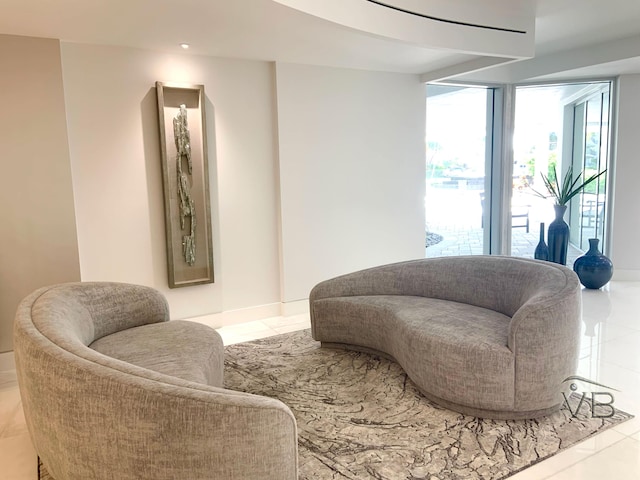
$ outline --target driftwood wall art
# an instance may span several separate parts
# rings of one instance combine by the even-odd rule
[[[211,224],[204,96],[204,87],[200,85],[184,85],[156,82],[158,104],[164,195],[165,222],[169,287],[173,288],[214,282],[213,265]]]

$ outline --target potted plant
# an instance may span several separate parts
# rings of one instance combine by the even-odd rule
[[[543,198],[553,198],[555,202],[554,206],[556,218],[549,226],[548,231],[548,238],[549,260],[561,264],[566,265],[566,261],[569,238],[569,228],[563,218],[566,211],[568,202],[575,196],[582,192],[586,187],[606,172],[606,169],[589,177],[581,183],[582,171],[574,180],[572,166],[570,166],[561,185],[559,181],[555,166],[553,168],[553,180],[549,176],[541,175],[548,194],[544,194],[532,189],[535,194]]]
[[[532,189],[535,194],[543,198],[555,198],[555,205],[565,206],[573,197],[581,192],[587,186],[607,171],[606,169],[589,177],[585,181],[578,185],[583,173],[580,173],[574,181],[573,176],[573,167],[570,165],[564,180],[560,186],[555,166],[554,164],[553,169],[553,179],[548,176],[541,174],[543,181],[548,192],[547,196],[533,189]]]

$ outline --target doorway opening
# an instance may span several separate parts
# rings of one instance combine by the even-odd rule
[[[431,85],[427,86],[426,117],[426,183],[425,206],[426,234],[426,257],[462,255],[476,255],[489,253],[490,200],[493,117],[493,89],[482,87]]]
[[[517,86],[515,90],[515,124],[513,140],[513,169],[512,214],[525,211],[530,225],[529,232],[521,231],[514,222],[512,228],[511,255],[533,258],[533,253],[540,237],[541,228],[545,236],[549,223],[554,219],[553,200],[538,197],[535,192],[546,193],[541,175],[553,177],[554,168],[561,184],[571,168],[574,180],[579,175],[584,179],[607,168],[609,163],[609,136],[611,81],[529,86]],[[588,238],[598,238],[603,249],[606,237],[607,178],[606,173],[570,201],[565,220],[570,225],[570,242],[566,264],[571,267],[575,259],[588,250]]]

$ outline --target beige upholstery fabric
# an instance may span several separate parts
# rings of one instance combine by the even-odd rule
[[[224,348],[221,337],[215,330],[198,323],[177,320],[140,326],[114,333],[101,338],[90,344],[89,347],[103,354],[134,365],[187,380],[219,387],[223,387],[224,356]]]
[[[310,302],[313,338],[324,343],[350,345],[382,352],[395,358],[426,396],[452,409],[488,418],[532,418],[559,409],[562,403],[563,380],[575,372],[578,359],[581,299],[578,278],[568,268],[552,263],[509,257],[487,256],[426,259],[377,267],[346,275],[320,283],[311,291]]]
[[[289,408],[277,400],[231,391],[220,387],[222,354],[218,332],[195,323],[170,321],[166,302],[160,293],[147,287],[112,283],[76,283],[43,288],[28,296],[18,308],[14,330],[14,344],[19,384],[26,420],[36,451],[56,480],[116,479],[121,480],[146,479],[297,479],[297,436],[295,420]],[[90,344],[105,353],[91,349]],[[149,358],[141,353],[146,348]],[[182,366],[170,365],[174,360]]]

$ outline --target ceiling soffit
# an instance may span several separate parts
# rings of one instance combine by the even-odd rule
[[[521,59],[533,57],[535,36],[535,0],[458,0],[454,2],[448,0],[344,0],[272,0],[275,2],[308,14],[363,32],[378,36],[428,48],[489,57],[499,57],[507,59]]]

